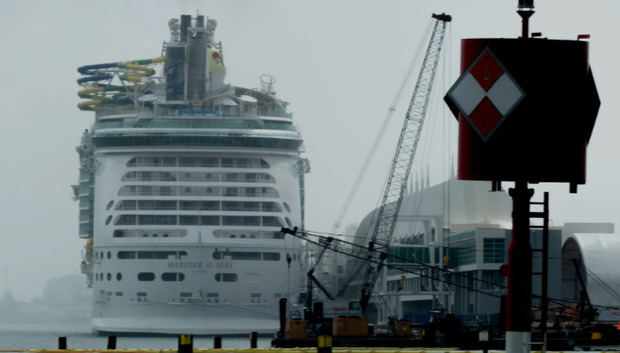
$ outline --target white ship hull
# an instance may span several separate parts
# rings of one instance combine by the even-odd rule
[[[213,277],[214,270],[198,270],[194,269],[187,271],[186,285],[153,285],[147,293],[152,296],[143,299],[112,296],[99,295],[94,303],[92,325],[93,330],[99,333],[134,333],[167,334],[224,335],[247,334],[253,331],[264,334],[277,332],[279,326],[277,302],[280,296],[285,296],[289,293],[281,293],[282,289],[287,290],[287,273],[267,267],[242,270],[233,265],[230,270],[242,273],[248,271],[268,273],[264,280],[259,283],[248,283],[232,284],[226,287],[209,282],[209,277]],[[185,248],[189,253],[210,252],[211,248],[201,247],[199,248]],[[158,272],[157,267],[165,268],[161,271],[168,271],[169,265],[163,263],[162,266],[150,266],[152,271]],[[179,298],[179,293],[191,293],[196,295],[192,298]],[[141,290],[147,291],[143,286],[136,284],[136,291],[127,294],[134,294]],[[209,293],[219,293],[219,299],[210,298],[205,296]],[[127,293],[129,285],[120,285],[118,289]],[[252,293],[259,293],[267,298],[251,298]],[[299,283],[296,277],[291,283]],[[119,270],[127,273],[127,268]]]
[[[191,158],[208,158],[221,161],[225,158],[236,160],[261,160],[262,168],[180,167],[178,163],[186,157],[167,157],[178,162],[176,167],[132,166],[133,154],[99,152],[96,159],[99,171],[95,184],[95,209],[106,210],[96,214],[95,221],[93,329],[102,332],[215,334],[246,334],[250,332],[273,333],[278,329],[278,303],[280,298],[295,298],[300,287],[301,269],[299,242],[280,233],[280,227],[299,222],[299,197],[295,168],[297,157],[281,156],[242,157],[238,154],[216,154],[205,151]],[[270,175],[270,183],[222,182],[222,175],[254,174],[259,172]],[[156,175],[174,176],[175,181],[150,181],[128,180],[136,173],[138,180],[144,172],[151,173],[150,178]],[[269,195],[239,195],[239,185],[243,185],[243,191],[256,186],[263,191],[271,191]],[[196,196],[198,189],[219,188],[218,195]],[[219,181],[194,181],[198,175],[219,175]],[[201,222],[202,216],[218,225],[188,225],[183,223]],[[162,196],[162,187],[177,188],[173,195]],[[161,151],[148,153],[144,160],[161,157]],[[170,210],[146,210],[159,206]],[[165,217],[159,222],[157,215]],[[182,181],[186,177],[193,181]],[[153,225],[148,223],[170,223]]]
[[[79,97],[88,99],[77,106],[81,109],[95,111],[95,122],[91,131],[85,131],[78,152],[80,156],[80,179],[74,190],[80,209],[80,235],[87,243],[82,269],[94,291],[92,319],[93,330],[107,333],[222,334],[274,333],[278,328],[278,308],[281,297],[296,300],[301,283],[301,245],[298,239],[281,234],[281,227],[303,227],[303,178],[307,168],[301,156],[302,139],[286,109],[287,103],[274,96],[272,76],[262,76],[263,89],[258,90],[232,86],[223,82],[226,72],[221,53],[221,43],[214,40],[215,21],[200,15],[194,18],[184,14],[180,23],[174,19],[169,22],[171,37],[165,48],[166,56],[154,59],[81,66]],[[163,63],[162,77],[155,77],[154,64]]]

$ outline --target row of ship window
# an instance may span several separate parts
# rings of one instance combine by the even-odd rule
[[[231,168],[257,168],[266,169],[270,168],[269,164],[263,159],[251,158],[230,158],[208,157],[134,157],[127,162],[127,167],[208,167]]]
[[[185,274],[178,272],[166,272],[161,274],[160,279],[165,282],[181,282],[185,280]],[[236,282],[238,279],[238,275],[235,273],[216,273],[213,278],[218,282]],[[148,282],[156,280],[156,275],[151,272],[141,272],[137,274],[137,281],[143,281]],[[113,277],[111,273],[103,274],[105,273],[95,273],[95,281],[112,281]],[[117,273],[115,277],[117,281],[122,281],[122,273]]]
[[[187,251],[117,251],[117,259],[136,259],[134,258],[143,259],[181,259],[187,256]],[[108,259],[112,259],[112,252],[110,251],[105,252],[101,251],[94,252],[95,259],[104,259],[104,257]]]
[[[266,197],[275,198],[279,197],[279,193],[275,188],[267,187],[225,187],[211,186],[207,187],[201,186],[175,186],[153,185],[125,185],[120,188],[118,192],[118,196],[206,196],[229,197]]]
[[[268,216],[203,216],[181,215],[125,215],[119,215],[114,218],[114,225],[214,225],[237,226],[253,226],[276,227],[285,227],[285,224],[280,217]],[[292,228],[292,223],[288,217],[285,217],[286,225]],[[109,215],[104,223],[107,225],[112,221],[113,216]]]
[[[212,254],[213,259],[218,260],[234,260],[279,261],[281,258],[281,254],[277,252],[259,252],[237,251],[229,251],[231,250],[220,251],[216,249]],[[125,260],[128,259],[146,259],[179,260],[187,257],[187,251],[118,251],[116,255],[117,259]],[[112,259],[112,254],[109,250],[104,254],[103,250],[94,254],[95,259],[105,259],[103,258]],[[293,254],[292,260],[296,260],[296,254]]]
[[[187,229],[116,229],[113,232],[113,237],[118,238],[126,238],[139,237],[143,238],[156,237],[162,237],[166,238],[171,237],[185,237],[187,234]],[[235,230],[213,230],[213,236],[219,238],[227,238],[232,239],[236,238],[243,239],[247,238],[254,239],[284,239],[284,234],[279,231],[261,231],[245,229],[243,230],[239,229]]]
[[[275,183],[274,177],[266,173],[228,173],[206,172],[174,172],[152,171],[133,171],[127,173],[122,176],[121,181],[127,182],[130,181],[157,181],[174,182],[178,181],[185,182],[202,182],[206,181],[211,182],[219,181],[228,182],[268,183]]]
[[[226,303],[228,299],[220,299],[219,293],[215,292],[202,293],[201,290],[196,297],[192,292],[180,292],[178,298],[179,302],[185,302],[190,303],[195,302],[218,303]],[[262,293],[250,293],[250,303],[266,303],[267,299],[262,299]],[[124,292],[118,291],[114,292],[103,289],[99,289],[99,295],[109,297],[113,296],[122,297]],[[141,302],[148,301],[148,293],[141,291],[136,293],[136,301]],[[282,293],[274,293],[274,298],[278,299],[282,297]],[[176,299],[172,299],[173,303]]]
[[[227,201],[211,200],[203,201],[181,200],[121,200],[115,205],[115,210],[170,210],[193,211],[237,211],[260,212],[282,212],[282,207],[278,202],[264,201]],[[106,207],[108,211],[115,204],[112,199]],[[290,213],[290,208],[286,202],[283,203],[285,210]]]

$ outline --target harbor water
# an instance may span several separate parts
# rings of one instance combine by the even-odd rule
[[[31,349],[58,349],[58,337],[63,336],[67,337],[67,348],[82,349],[106,349],[107,337],[92,334],[89,325],[67,324],[14,324],[0,323],[0,351],[23,351]],[[117,341],[117,349],[162,349],[177,348],[177,336],[118,336]],[[250,342],[249,335],[225,337],[222,338],[222,348],[228,348],[241,349],[250,347]],[[207,336],[196,336],[194,340],[194,348],[213,348],[213,337]],[[270,347],[271,337],[265,336],[258,338],[258,347]]]

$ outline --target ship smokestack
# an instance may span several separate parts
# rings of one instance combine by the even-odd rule
[[[204,16],[197,16],[195,26],[188,29],[190,31],[187,43],[187,84],[186,99],[189,101],[200,101],[205,98],[206,90],[207,64],[206,60],[207,46],[204,23]]]
[[[180,37],[180,41],[182,42],[186,42],[187,40],[188,28],[191,24],[191,15],[181,15]]]
[[[166,88],[166,101],[183,101],[185,94],[185,64],[186,50],[185,45],[177,43],[171,43],[166,46],[165,72],[166,82],[165,80]]]

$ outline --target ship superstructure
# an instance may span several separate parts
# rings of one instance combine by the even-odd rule
[[[309,163],[301,157],[302,139],[283,100],[277,98],[273,89],[274,79],[268,75],[261,76],[261,89],[249,89],[226,84],[222,45],[214,40],[215,20],[200,16],[183,15],[169,22],[171,37],[164,45],[163,56],[153,59],[80,66],[80,109],[94,111],[95,121],[90,131],[85,131],[78,149],[80,161],[80,179],[74,189],[80,212],[79,236],[87,240],[82,269],[94,291],[92,324],[95,331],[108,332],[223,334],[277,331],[277,309],[280,297],[296,297],[301,277],[300,244],[279,232],[281,227],[303,226],[303,179]]]

